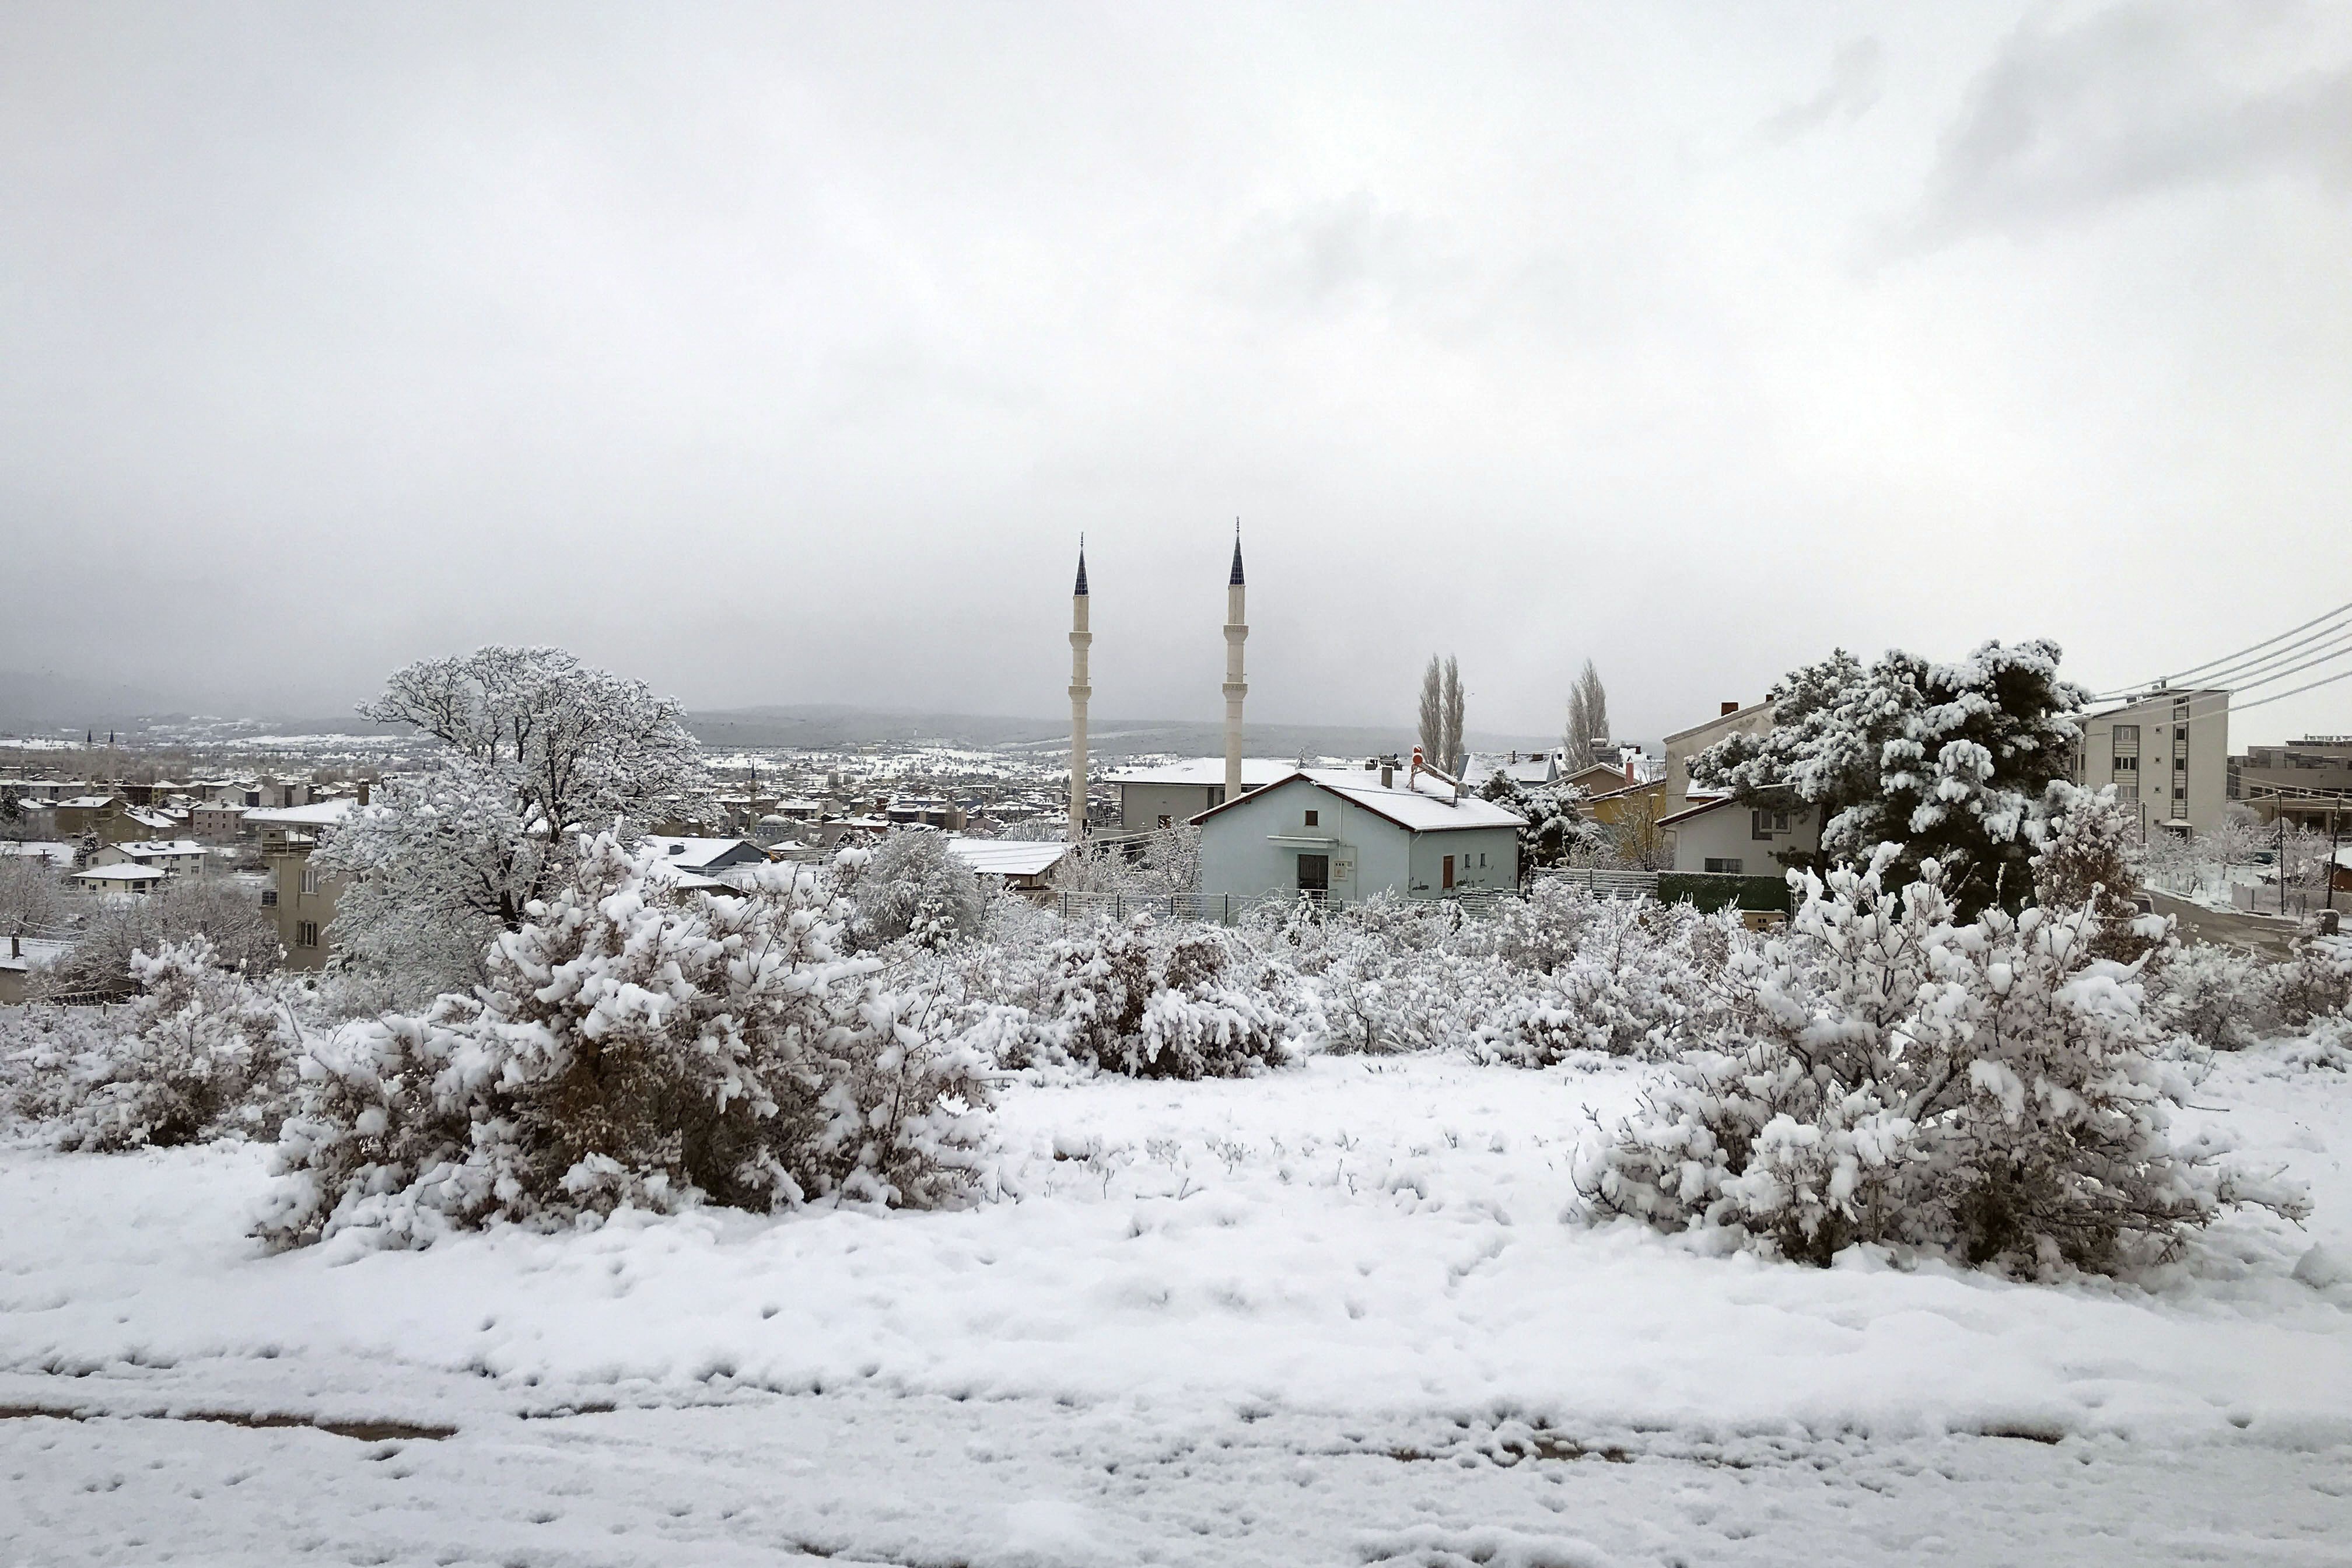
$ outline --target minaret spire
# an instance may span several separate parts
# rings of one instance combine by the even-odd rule
[[[1090,597],[1087,576],[1082,533],[1073,599],[1073,621],[1069,639],[1072,650],[1072,674],[1068,692],[1071,702],[1072,733],[1068,837],[1072,844],[1083,843],[1086,835],[1087,792],[1087,704],[1091,690],[1088,673],[1088,650],[1091,641],[1089,620]]]
[[[1240,538],[1240,519],[1236,518],[1234,552],[1228,584],[1228,611],[1224,631],[1228,652],[1226,678],[1223,687],[1226,709],[1224,732],[1225,772],[1224,798],[1230,802],[1242,795],[1242,765],[1244,722],[1244,701],[1247,689],[1244,673],[1244,647],[1247,635],[1244,579]]]

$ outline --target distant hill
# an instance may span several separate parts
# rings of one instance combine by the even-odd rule
[[[249,710],[244,716],[160,689],[90,680],[50,672],[0,671],[0,734],[45,735],[116,731],[125,742],[152,743],[224,742],[241,735],[397,734],[405,727],[371,724],[349,710],[327,713]],[[1068,719],[889,710],[837,704],[754,707],[688,713],[688,725],[706,747],[838,749],[923,742],[987,750],[1031,749],[1050,754],[1067,748]],[[1252,756],[1362,756],[1411,750],[1412,729],[1258,723],[1247,727],[1247,746]],[[1102,760],[1156,753],[1211,756],[1222,752],[1222,726],[1215,722],[1166,720],[1097,720],[1090,731],[1090,750]],[[1473,752],[1542,750],[1556,737],[1475,732],[1468,738]]]
[[[1068,742],[1068,720],[887,710],[836,705],[761,707],[688,714],[689,726],[707,747],[841,749],[870,744],[929,742],[982,749],[1064,750]],[[1350,756],[1409,751],[1414,741],[1411,729],[1253,723],[1246,730],[1248,750],[1253,756]],[[1160,753],[1212,755],[1223,752],[1221,723],[1167,720],[1099,720],[1090,727],[1090,752],[1102,759]],[[1537,751],[1557,742],[1552,737],[1473,732],[1467,739],[1475,754],[1510,750]]]

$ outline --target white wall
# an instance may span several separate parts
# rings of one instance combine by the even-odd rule
[[[1802,807],[1790,812],[1790,829],[1768,838],[1757,838],[1751,809],[1733,803],[1696,816],[1669,829],[1675,836],[1673,868],[1678,872],[1705,872],[1709,859],[1739,859],[1742,875],[1779,877],[1787,869],[1775,854],[1793,850],[1810,851],[1818,847],[1817,814]]]
[[[1201,887],[1203,893],[1245,898],[1297,891],[1298,855],[1326,853],[1331,861],[1330,889],[1333,898],[1354,901],[1390,889],[1409,896],[1433,897],[1441,893],[1443,857],[1456,856],[1456,889],[1511,889],[1517,886],[1517,837],[1507,826],[1415,835],[1303,779],[1254,793],[1241,804],[1210,816],[1202,824]],[[1318,814],[1315,826],[1304,821],[1309,810]]]

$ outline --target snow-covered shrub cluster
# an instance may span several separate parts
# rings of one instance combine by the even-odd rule
[[[0,1011],[0,1120],[40,1131],[66,1149],[107,1152],[237,1138],[274,1139],[284,1111],[301,1031],[274,987],[220,963],[209,942],[200,936],[131,956],[128,977],[140,992],[129,1004],[99,1007],[28,1006]]]
[[[948,1044],[920,999],[884,988],[878,961],[847,952],[847,904],[817,872],[781,866],[757,868],[739,892],[678,891],[647,877],[650,861],[606,836],[581,842],[571,883],[527,907],[525,924],[493,945],[478,997],[443,996],[429,1011],[350,1025],[311,1047],[278,1150],[277,1184],[259,1234],[286,1246],[356,1229],[386,1245],[419,1245],[443,1229],[500,1219],[555,1224],[629,1205],[665,1209],[698,1200],[767,1211],[818,1195],[911,1206],[950,1202],[971,1182],[987,1136],[987,1097],[975,1054]]]
[[[991,1033],[1009,1044],[1016,1065],[1024,1051],[1139,1077],[1187,1079],[1245,1076],[1286,1061],[1303,1033],[1299,993],[1283,967],[1260,960],[1244,942],[1219,927],[1157,922],[1139,916],[1129,921],[1099,925],[1063,937],[1048,949],[1034,1009],[1024,1028],[998,1011],[983,1018]]]
[[[2245,952],[2211,945],[2192,945],[2159,952],[2147,969],[2151,1016],[2165,1029],[2185,1037],[2209,1050],[2243,1050],[2269,1038],[2298,1034],[2343,1016],[2352,1001],[2352,938],[2323,938],[2304,942],[2284,961],[2271,961]]]
[[[1806,879],[1803,902],[1786,931],[1733,951],[1725,966],[1725,1009],[1701,1047],[1666,1068],[1637,1113],[1588,1146],[1576,1182],[1593,1209],[1670,1229],[1723,1227],[1792,1258],[1820,1263],[1857,1241],[1948,1251],[1976,1264],[2114,1270],[2143,1252],[2160,1251],[2231,1204],[2257,1204],[2294,1216],[2305,1211],[2299,1193],[2229,1168],[2210,1146],[2173,1142],[2167,1114],[2189,1087],[2178,1070],[2157,1060],[2162,1034],[2146,1016],[2137,969],[2096,955],[2098,910],[2039,907],[1959,921],[1935,861],[1897,895],[1881,884],[1894,851],[1882,851],[1869,868]]]
[[[1411,900],[1385,894],[1355,905],[1333,909],[1306,901],[1254,911],[1249,933],[1272,961],[1297,974],[1318,1006],[1314,1035],[1327,1051],[1375,1054],[1474,1046],[1478,1024],[1493,1009],[1500,994],[1500,966],[1473,935],[1465,942],[1468,921],[1456,904]]]
[[[53,964],[37,973],[34,989],[40,994],[59,997],[129,997],[139,986],[132,972],[132,955],[140,952],[156,953],[172,945],[201,940],[210,947],[216,963],[257,980],[277,970],[282,952],[278,930],[246,888],[223,880],[173,879],[149,897],[104,900],[79,928],[74,945]]]
[[[79,1102],[87,1084],[101,1077],[105,1063],[129,1028],[129,1004],[78,1006],[37,1003],[0,1009],[0,1132],[49,1128],[68,1115]]]
[[[131,958],[130,969],[142,992],[130,1009],[127,1030],[92,1063],[60,1131],[60,1147],[106,1152],[145,1146],[172,1146],[236,1136],[274,1138],[284,1113],[300,1036],[297,1023],[273,993],[221,964],[209,942],[199,937]]]
[[[1736,913],[1703,914],[1688,904],[1597,900],[1577,889],[1546,888],[1503,919],[1496,938],[1498,951],[1519,981],[1477,1030],[1486,1054],[1528,1067],[1551,1065],[1578,1051],[1661,1057],[1675,1052],[1710,1005],[1711,984],[1740,934]]]

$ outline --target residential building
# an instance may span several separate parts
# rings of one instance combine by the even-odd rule
[[[342,823],[360,802],[348,797],[312,805],[249,810],[246,819],[259,833],[269,878],[260,900],[275,921],[284,952],[284,967],[310,972],[323,967],[330,954],[324,933],[333,920],[336,900],[347,879],[311,863],[311,854],[322,837]]]
[[[12,934],[0,952],[0,1005],[13,1005],[26,1002],[29,984],[35,973],[53,963],[69,951],[73,943],[62,940],[38,939]]]
[[[92,857],[92,868],[111,865],[125,864],[150,866],[172,874],[192,878],[202,875],[205,847],[194,839],[132,841],[106,845]]]
[[[1732,732],[1742,732],[1759,736],[1769,731],[1775,721],[1775,708],[1769,701],[1743,706],[1736,701],[1723,701],[1717,718],[1666,737],[1664,742],[1665,756],[1664,777],[1666,815],[1673,817],[1705,797],[1707,792],[1692,790],[1689,773],[1690,760]]]
[[[158,868],[131,862],[95,866],[76,874],[68,879],[88,890],[107,895],[151,894],[173,876],[173,872]]]
[[[0,840],[0,858],[21,857],[40,858],[59,873],[72,870],[76,856],[74,845],[57,840],[28,839],[25,840]]]
[[[2117,797],[2144,837],[2154,831],[2207,834],[2221,826],[2229,805],[2229,691],[2216,689],[2160,689],[2085,717],[2072,768],[2074,782],[2092,788],[2114,784]]]
[[[1105,774],[1105,781],[1116,788],[1119,800],[1118,831],[1128,834],[1147,833],[1184,823],[1225,802],[1227,767],[1223,758],[1203,758],[1127,767]],[[1265,787],[1300,771],[1295,762],[1241,758],[1240,773],[1244,793]]]
[[[2247,753],[2230,759],[2229,798],[2251,807],[2265,824],[2285,817],[2289,825],[2324,833],[2352,828],[2352,736],[2312,736],[2281,746],[2252,747]]]
[[[244,835],[247,808],[240,805],[229,805],[216,802],[198,802],[191,808],[190,827],[196,837],[205,842],[219,843],[233,842]]]
[[[948,848],[980,876],[1002,878],[1006,889],[1030,895],[1042,895],[1049,890],[1045,879],[1072,847],[1065,841],[982,839],[955,836],[946,839]]]
[[[1201,890],[1238,900],[1303,895],[1345,903],[1391,891],[1412,898],[1439,898],[1469,892],[1513,890],[1518,886],[1517,834],[1524,819],[1420,763],[1417,758],[1404,768],[1300,769],[1201,812]]]
[[[1801,802],[1791,802],[1786,809],[1741,805],[1727,795],[1696,797],[1692,805],[1657,819],[1657,826],[1666,835],[1674,871],[1778,877],[1789,868],[1780,857],[1791,853],[1810,853],[1819,848],[1819,814]]]

